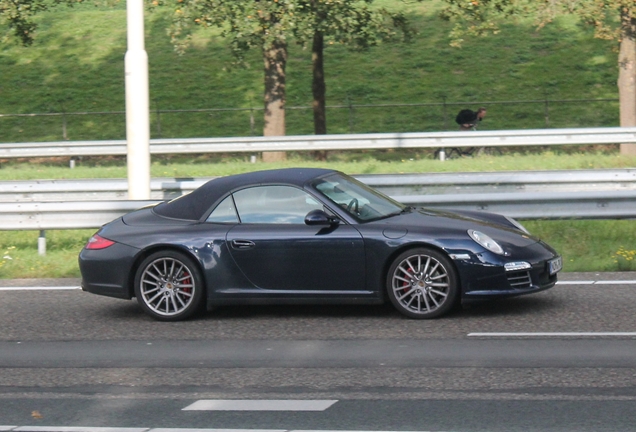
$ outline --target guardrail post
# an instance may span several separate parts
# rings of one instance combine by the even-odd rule
[[[448,121],[447,102],[446,104],[447,99],[446,96],[442,96],[443,100],[443,126],[444,130],[448,130]],[[441,153],[440,151],[440,155],[441,157]]]
[[[155,99],[156,114],[157,118],[157,130],[158,138],[161,138],[161,131],[160,112],[158,103]]]
[[[354,121],[354,117],[353,119],[354,114],[354,110],[353,105],[348,95],[346,97],[346,101],[348,106],[349,116],[349,133],[353,133]]]
[[[67,125],[66,114],[64,110],[62,114],[63,124],[62,123],[63,138],[64,140],[68,140],[67,131]]]
[[[254,136],[255,134],[255,126],[254,111],[252,106],[250,104],[250,130],[251,136]]]
[[[46,255],[46,243],[45,230],[41,230],[39,231],[38,244],[38,254],[42,256]]]

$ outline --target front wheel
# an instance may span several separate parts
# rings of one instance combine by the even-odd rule
[[[137,301],[145,312],[154,318],[161,321],[176,321],[188,318],[201,308],[203,300],[203,285],[199,270],[193,261],[184,254],[174,251],[159,251],[146,258],[139,267],[136,274],[134,288]]]
[[[426,319],[438,317],[448,312],[455,304],[459,290],[457,274],[450,260],[442,253],[432,249],[424,248],[419,248],[404,252],[396,258],[390,267],[387,277],[387,288],[389,298],[398,311],[411,318]]]

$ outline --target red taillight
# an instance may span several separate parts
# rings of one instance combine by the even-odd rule
[[[104,238],[96,234],[95,233],[88,241],[85,248],[91,250],[96,250],[103,249],[115,244],[115,242]]]

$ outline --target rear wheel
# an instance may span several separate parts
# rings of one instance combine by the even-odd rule
[[[180,252],[172,251],[160,251],[151,255],[142,262],[136,273],[134,289],[137,300],[144,311],[155,319],[163,321],[176,321],[185,319],[191,316],[201,308],[204,296],[204,290],[201,275],[195,263],[188,257]]]
[[[411,318],[425,319],[438,317],[448,312],[455,304],[459,291],[457,274],[450,260],[442,253],[432,249],[424,248],[418,248],[404,252],[395,259],[390,268],[387,277],[387,287],[389,298],[398,311]]]

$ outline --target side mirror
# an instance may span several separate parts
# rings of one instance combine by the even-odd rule
[[[309,212],[305,217],[305,224],[311,226],[316,226],[320,225],[325,226],[331,226],[339,224],[340,221],[337,217],[328,215],[325,211],[318,209]]]

